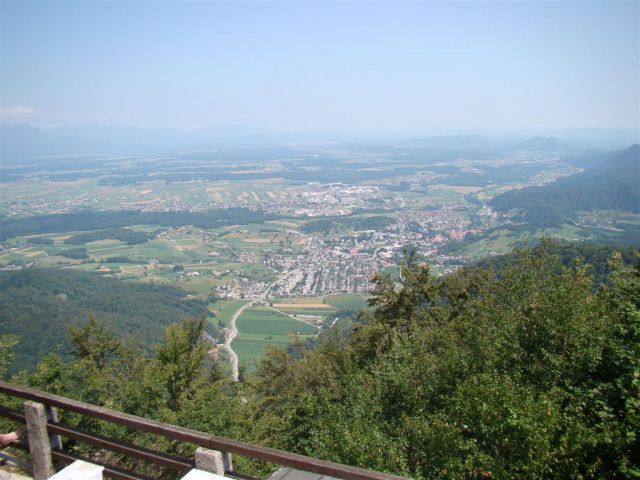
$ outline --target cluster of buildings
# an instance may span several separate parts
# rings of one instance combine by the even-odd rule
[[[277,279],[271,284],[242,279],[241,291],[230,285],[221,286],[220,294],[245,298],[258,298],[269,288],[269,294],[274,297],[317,296],[336,293],[370,292],[372,276],[388,266],[398,265],[407,247],[414,248],[422,260],[441,266],[442,273],[447,273],[466,262],[466,257],[439,254],[439,246],[453,240],[463,240],[468,234],[479,233],[480,229],[470,229],[465,214],[468,207],[463,205],[452,205],[441,209],[416,211],[398,215],[395,223],[380,230],[348,231],[308,235],[305,243],[296,252],[290,249],[266,250],[259,255],[253,252],[237,251],[237,261],[260,263],[276,273]]]

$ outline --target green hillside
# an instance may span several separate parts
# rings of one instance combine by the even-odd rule
[[[489,202],[497,211],[506,212],[517,209],[520,218],[531,225],[540,227],[555,226],[575,220],[578,212],[594,210],[622,210],[640,213],[640,145],[636,144],[603,162],[589,168],[582,172],[540,187],[530,187],[507,192],[496,197]]]
[[[47,391],[213,434],[420,480],[459,479],[635,479],[640,469],[640,347],[640,265],[626,266],[618,254],[612,255],[609,273],[598,288],[588,270],[579,265],[567,267],[546,243],[536,249],[520,251],[495,270],[463,269],[438,281],[411,256],[402,267],[398,282],[379,276],[372,300],[376,308],[365,313],[349,336],[331,332],[319,339],[314,350],[300,343],[277,349],[269,346],[254,375],[241,375],[240,384],[233,384],[216,362],[211,362],[201,338],[205,322],[189,321],[169,326],[155,355],[125,346],[91,323],[73,340],[76,356],[68,361],[49,355],[29,374],[12,379]],[[183,456],[193,455],[193,446],[178,442],[163,444],[145,434],[128,429],[119,438]],[[236,474],[265,479],[274,469],[239,456],[233,460]],[[11,358],[10,340],[0,335],[0,373]],[[119,455],[118,466],[125,468],[140,467],[137,461]],[[113,428],[97,421],[92,432],[113,435]],[[96,448],[91,458],[114,461]],[[143,470],[143,474],[157,479],[157,471]],[[67,416],[65,420],[77,425],[77,416]],[[600,252],[593,251],[588,258],[600,258]]]
[[[9,333],[21,337],[14,369],[31,367],[47,353],[59,347],[62,354],[66,355],[69,350],[69,326],[85,322],[89,314],[93,313],[98,321],[104,321],[117,336],[135,336],[145,344],[150,344],[160,340],[164,327],[183,318],[201,316],[207,313],[205,304],[199,301],[183,300],[187,293],[178,288],[148,284],[126,283],[114,278],[105,278],[94,274],[68,270],[31,269],[11,272],[7,271],[0,272],[0,333]]]

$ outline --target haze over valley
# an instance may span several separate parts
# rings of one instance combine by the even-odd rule
[[[110,465],[127,478],[177,479],[199,462],[194,445],[232,445],[233,463],[220,471],[231,478],[313,480],[311,472],[354,480],[442,479],[636,478],[640,470],[640,325],[640,4],[636,1],[515,2],[89,2],[0,0],[0,413],[0,432],[15,430],[23,418],[14,388],[30,387],[67,398],[116,411],[95,422],[63,411],[62,426],[44,427],[69,434],[53,454]],[[117,425],[104,421],[123,412],[159,422],[179,437],[159,440],[143,430],[146,419]]]

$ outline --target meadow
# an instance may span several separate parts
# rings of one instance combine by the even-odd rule
[[[250,371],[254,369],[258,358],[262,356],[267,345],[285,346],[295,339],[296,337],[303,341],[307,338],[317,334],[318,329],[305,323],[295,320],[288,316],[267,307],[255,307],[245,309],[236,322],[236,326],[239,332],[237,337],[232,343],[232,347],[238,356],[241,365],[245,366]]]

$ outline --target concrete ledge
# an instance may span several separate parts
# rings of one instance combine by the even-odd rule
[[[77,460],[48,479],[51,480],[102,480],[104,467],[92,464],[81,460]]]
[[[197,469],[193,469],[188,472],[188,474],[184,476],[181,480],[229,480],[229,478],[216,474]]]

